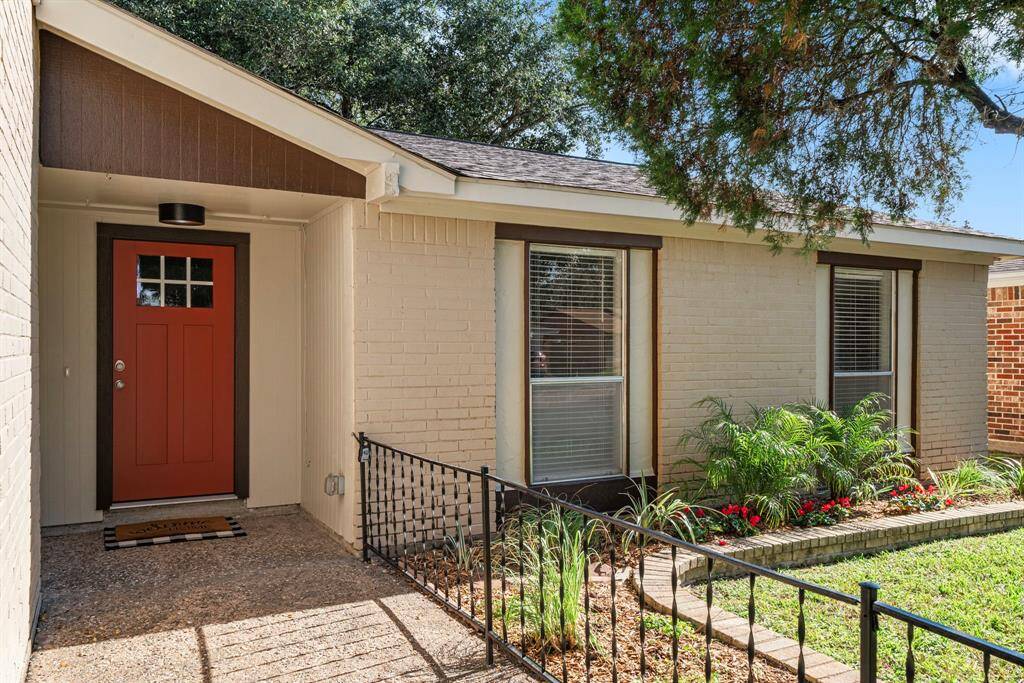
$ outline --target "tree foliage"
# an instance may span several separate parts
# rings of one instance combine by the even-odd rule
[[[574,53],[574,66],[596,108],[644,154],[650,181],[692,221],[720,216],[748,231],[764,227],[768,243],[777,250],[800,234],[803,248],[816,248],[846,227],[867,240],[874,209],[903,222],[921,201],[933,204],[939,216],[946,216],[964,188],[962,157],[981,125],[1001,134],[1024,136],[1020,93],[994,94],[984,83],[1006,63],[1019,65],[1024,57],[1024,0],[839,0],[824,2],[797,0],[562,0],[558,22]]]
[[[568,49],[556,39],[547,6],[536,0],[114,0],[122,7],[263,77],[365,125],[554,152],[567,152],[582,143],[595,153],[601,144],[599,126],[570,69]]]

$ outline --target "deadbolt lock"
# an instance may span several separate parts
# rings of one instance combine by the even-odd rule
[[[123,360],[119,359],[115,361],[114,366],[115,371],[121,372],[125,370],[126,366]]]

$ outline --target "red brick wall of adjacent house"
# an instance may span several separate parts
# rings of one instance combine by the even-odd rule
[[[1024,453],[1024,287],[1019,286],[988,288],[988,429],[990,449]]]

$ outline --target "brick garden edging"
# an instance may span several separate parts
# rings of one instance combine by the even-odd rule
[[[833,526],[794,530],[731,540],[727,546],[705,545],[709,549],[770,568],[795,567],[821,563],[845,557],[901,548],[923,542],[1002,531],[1024,526],[1024,502],[1012,501],[938,511],[847,522]],[[684,586],[706,577],[705,559],[700,555],[677,550],[678,587],[676,593],[677,615],[702,631],[707,615],[705,601]],[[666,614],[672,613],[671,554],[667,548],[646,558],[643,587],[637,572],[633,572],[634,584],[650,608]],[[799,650],[798,642],[755,624],[754,629],[755,651],[767,660],[795,672]],[[807,679],[813,683],[855,683],[859,678],[856,670],[827,656],[804,647]],[[747,619],[713,606],[712,611],[713,637],[730,645],[745,647],[749,636]],[[715,578],[736,576],[742,573],[721,562],[715,567]]]

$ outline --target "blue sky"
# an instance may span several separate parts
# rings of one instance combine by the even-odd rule
[[[1024,239],[1024,141],[1008,135],[997,135],[979,127],[978,137],[965,157],[965,166],[968,177],[963,198],[944,222],[960,225],[967,223],[975,229]],[[1016,76],[1016,69],[1008,67],[986,85],[994,92],[1020,91],[1021,85]],[[620,144],[611,144],[604,149],[603,159],[630,162],[634,161],[632,154]],[[918,218],[934,220],[935,215],[923,206],[916,212]]]

